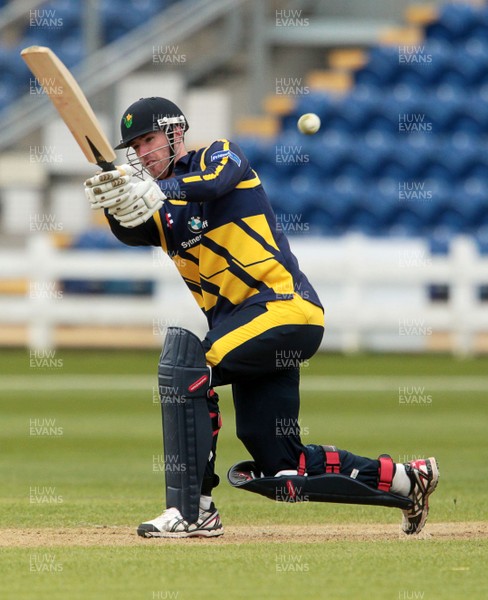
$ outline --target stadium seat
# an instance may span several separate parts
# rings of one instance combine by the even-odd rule
[[[316,180],[324,178],[321,194],[312,206],[305,205],[321,230],[333,234],[342,231],[362,231],[370,235],[435,235],[435,239],[473,230],[487,219],[484,191],[488,190],[488,161],[486,149],[486,136],[488,132],[488,9],[459,4],[443,6],[438,21],[428,25],[425,42],[415,47],[400,46],[371,48],[368,62],[355,72],[355,86],[345,97],[332,99],[311,93],[296,106],[291,123],[295,128],[297,115],[306,110],[325,116],[321,132],[308,141],[307,149],[310,153],[310,172]],[[400,201],[402,188],[408,197]],[[290,170],[290,178],[299,172]]]
[[[1,77],[0,82],[0,106],[6,106],[13,102],[20,94],[20,90],[16,87],[16,82],[7,77]]]
[[[434,256],[444,256],[449,254],[453,236],[449,231],[444,228],[436,228],[431,231],[427,237],[427,240],[429,248],[429,253]]]
[[[442,6],[441,9],[439,20],[426,26],[426,35],[428,39],[437,39],[453,41],[459,40],[469,35],[476,25],[478,16],[475,7],[468,4],[458,3],[449,3]]]
[[[250,138],[234,138],[234,142],[240,147],[248,159],[252,168],[257,169],[264,162],[268,162],[270,153],[272,155],[272,145],[261,140]]]
[[[423,237],[425,234],[425,225],[419,217],[412,211],[407,208],[405,208],[396,213],[391,223],[385,229],[385,233],[393,237]]]
[[[298,97],[294,109],[289,114],[284,116],[282,120],[282,127],[284,131],[296,131],[298,118],[305,113],[311,112],[318,115],[322,122],[323,126],[328,126],[329,120],[334,113],[336,109],[335,107],[337,103],[328,95],[318,92],[303,95]]]
[[[482,179],[478,178],[468,178],[464,182],[460,182],[452,192],[451,199],[451,210],[457,210],[462,213],[465,221],[465,227],[466,231],[475,230],[484,224],[488,224],[488,204],[487,200],[488,180],[488,174],[487,177]]]
[[[418,47],[414,47],[409,51],[401,55],[401,61],[398,72],[397,82],[402,82],[408,85],[427,87],[431,87],[437,84],[441,78],[446,68],[450,63],[452,53],[452,49],[449,44],[424,44]]]
[[[76,65],[84,58],[85,54],[84,44],[80,40],[78,36],[74,36],[70,37],[67,37],[60,41],[54,48],[60,59],[70,68]]]
[[[463,132],[480,136],[484,136],[488,130],[488,104],[485,99],[478,95],[474,95],[466,99],[456,114],[453,120],[453,125],[452,130],[455,132]]]
[[[374,216],[375,233],[380,234],[389,224],[392,220],[399,207],[398,194],[398,183],[396,179],[385,178],[378,180],[371,181],[364,189],[362,193],[355,203],[358,213],[363,214],[370,214]]]
[[[335,221],[340,231],[346,231],[349,223],[354,213],[356,208],[354,204],[357,200],[364,190],[355,183],[353,179],[346,177],[339,177],[324,182],[319,194],[316,198],[313,208],[316,210],[321,209],[327,217]]]
[[[318,133],[309,144],[310,152],[310,164],[320,172],[324,178],[332,178],[337,176],[341,166],[348,160],[353,148],[353,140],[347,133],[340,131],[328,129],[318,137]]]
[[[154,285],[152,281],[96,280],[72,280],[68,279],[60,282],[64,293],[71,294],[91,294],[143,296],[153,294]],[[71,248],[81,250],[93,250],[93,249],[147,252],[152,251],[142,247],[129,247],[125,245],[112,235],[108,229],[104,228],[97,228],[86,231],[73,240]]]
[[[237,140],[261,179],[278,216],[300,213],[310,223],[310,231],[334,236],[349,231],[360,231],[368,235],[425,235],[434,240],[447,239],[457,232],[474,232],[487,225],[488,155],[486,148],[488,129],[488,8],[450,2],[440,8],[439,18],[425,27],[426,39],[416,46],[375,46],[369,50],[367,63],[354,72],[354,87],[343,96],[333,96],[313,89],[295,98],[293,110],[281,117],[281,133],[266,143],[249,137]],[[65,25],[52,32],[46,29],[26,30],[22,46],[37,43],[53,46],[69,67],[79,62],[84,54],[78,27],[83,4],[62,0],[52,0],[43,7],[55,10]],[[146,22],[177,0],[101,0],[101,18],[106,43],[115,40],[136,26]],[[25,91],[30,73],[15,51],[0,50],[0,103],[7,104]],[[305,111],[318,114],[322,122],[321,130],[315,136],[305,136],[297,131],[297,120]],[[401,198],[402,189],[408,197]]]
[[[380,88],[391,85],[396,79],[398,74],[399,53],[397,48],[383,47],[374,47],[369,53],[368,61],[366,65],[355,72],[354,78],[356,85],[365,85]]]
[[[474,234],[474,237],[479,253],[484,256],[488,256],[488,223],[485,222],[482,226],[477,229]]]
[[[276,171],[275,167],[268,165],[269,166],[262,165],[255,168],[273,207],[282,209],[282,198],[283,190],[288,188],[289,184],[289,180],[284,178]]]
[[[72,0],[53,0],[46,5],[42,6],[42,9],[52,11],[56,18],[60,18],[61,28],[64,29],[63,36],[72,36],[75,32],[79,33],[80,27],[80,23],[83,18],[83,3],[72,2]]]
[[[444,179],[431,179],[427,179],[413,182],[409,185],[410,193],[405,194],[406,200],[409,210],[421,220],[424,226],[425,231],[435,227],[441,217],[441,215],[453,207],[452,200],[452,186]]]

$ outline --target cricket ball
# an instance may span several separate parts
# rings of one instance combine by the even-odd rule
[[[307,135],[313,135],[319,130],[321,125],[321,121],[319,117],[314,113],[306,113],[301,116],[297,122],[297,126],[300,132]]]

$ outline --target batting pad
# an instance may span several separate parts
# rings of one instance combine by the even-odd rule
[[[364,484],[352,478],[338,474],[328,474],[313,476],[300,476],[296,475],[276,477],[258,477],[255,463],[251,461],[244,461],[234,465],[228,472],[228,480],[232,486],[260,494],[275,501],[292,502],[302,502],[307,501],[375,505],[405,509],[411,508],[412,502],[409,498],[391,493],[378,490]]]
[[[212,445],[212,428],[207,403],[207,393],[210,383],[210,370],[206,363],[205,354],[200,340],[191,332],[181,328],[168,328],[167,334],[158,367],[158,377],[159,391],[162,413],[167,508],[176,507],[190,524],[198,520],[201,487],[205,469]]]

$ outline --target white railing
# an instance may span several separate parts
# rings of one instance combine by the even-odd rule
[[[368,349],[424,351],[434,348],[436,336],[449,339],[448,348],[458,354],[468,354],[478,349],[480,337],[488,335],[488,303],[479,301],[479,286],[488,284],[488,257],[480,256],[473,241],[465,236],[453,241],[449,256],[431,256],[423,240],[373,240],[359,236],[348,236],[340,239],[292,237],[291,244],[302,268],[318,292],[326,309],[326,325],[325,348],[349,351]],[[176,324],[204,335],[206,328],[205,321],[170,259],[156,248],[145,251],[88,251],[59,249],[52,244],[48,235],[40,234],[30,238],[27,247],[20,251],[0,250],[0,279],[24,279],[29,282],[26,295],[0,295],[0,323],[28,326],[30,346],[36,348],[53,347],[53,331],[58,326],[151,326],[156,336],[167,327]],[[155,286],[153,295],[149,297],[74,295],[63,293],[56,282],[67,280],[152,280]],[[449,301],[444,303],[432,303],[427,292],[427,285],[436,283],[449,285]]]

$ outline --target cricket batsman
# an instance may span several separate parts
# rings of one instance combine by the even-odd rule
[[[85,193],[93,209],[103,209],[115,236],[129,246],[160,246],[169,255],[207,320],[209,329],[203,340],[181,327],[168,328],[158,367],[165,459],[182,467],[166,469],[166,508],[160,516],[140,524],[136,532],[142,537],[215,537],[224,533],[219,513],[212,500],[212,490],[220,483],[215,471],[216,450],[221,421],[216,387],[231,383],[236,417],[236,434],[253,458],[234,465],[227,475],[232,486],[278,500],[290,502],[312,501],[378,505],[400,508],[403,512],[402,528],[405,534],[418,534],[425,525],[429,508],[428,501],[440,478],[435,457],[396,464],[386,453],[373,460],[330,445],[302,444],[299,427],[299,364],[313,356],[318,349],[324,333],[324,314],[321,302],[290,249],[288,241],[276,225],[276,219],[257,173],[253,170],[241,148],[224,138],[196,151],[186,151],[184,137],[189,125],[182,111],[168,99],[153,96],[135,101],[122,115],[120,148],[127,149],[128,162],[117,170],[97,174],[85,182]]]

